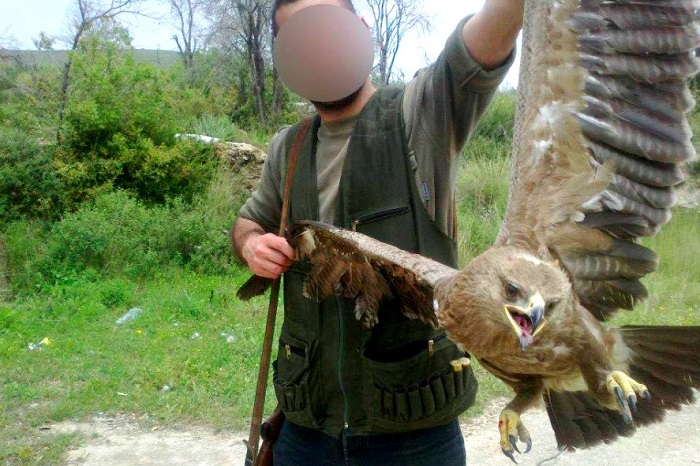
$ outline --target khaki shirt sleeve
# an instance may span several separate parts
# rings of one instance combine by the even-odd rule
[[[268,153],[263,168],[259,185],[240,210],[239,216],[256,222],[268,232],[278,233],[281,215],[282,205],[282,187],[284,176],[286,160],[286,155],[288,151],[287,142],[287,135],[291,126],[286,126],[279,130],[272,138],[268,148]]]
[[[454,224],[454,193],[459,155],[514,60],[514,51],[502,66],[492,70],[484,70],[470,55],[462,38],[462,28],[471,16],[462,20],[446,42],[444,50],[433,64],[418,71],[411,82],[407,84],[404,97],[403,109],[408,145],[412,153],[417,185],[429,214],[444,233],[453,236]]]

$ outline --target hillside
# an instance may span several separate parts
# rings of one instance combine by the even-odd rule
[[[0,50],[0,58],[5,59],[17,59],[23,64],[29,66],[40,66],[44,65],[53,66],[62,66],[67,59],[68,50],[52,50],[48,51],[32,50]],[[168,68],[179,61],[179,52],[167,50],[134,49],[134,59],[138,62],[150,63],[160,67]]]

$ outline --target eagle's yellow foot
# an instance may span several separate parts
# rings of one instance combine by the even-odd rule
[[[606,378],[606,387],[609,392],[614,395],[617,402],[617,406],[623,417],[626,423],[632,423],[632,414],[637,412],[637,395],[641,396],[647,399],[651,396],[646,386],[637,382],[625,373],[620,371],[614,371]]]
[[[500,444],[504,454],[517,464],[517,462],[514,457],[514,452],[521,453],[516,444],[518,439],[522,442],[526,444],[525,454],[530,451],[532,444],[531,438],[527,429],[521,422],[519,414],[512,410],[508,409],[504,409],[501,413],[499,419]]]

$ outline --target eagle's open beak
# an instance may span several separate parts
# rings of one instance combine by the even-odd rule
[[[544,319],[545,301],[539,293],[534,293],[527,304],[523,301],[521,306],[519,302],[515,305],[507,305],[504,307],[506,315],[520,341],[520,345],[523,352],[533,341],[535,336],[544,326],[546,319]]]

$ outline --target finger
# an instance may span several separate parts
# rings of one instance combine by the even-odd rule
[[[265,256],[264,254],[257,254],[249,264],[249,268],[254,274],[262,277],[274,279],[278,278],[280,274],[285,272],[288,266],[279,264]]]
[[[286,260],[285,263],[290,263],[296,258],[296,254],[295,250],[291,247],[285,238],[281,237],[276,237],[271,242],[270,246],[277,251],[285,256]]]
[[[269,277],[275,279],[279,277],[280,275],[286,271],[286,267],[273,263],[269,263],[266,267],[267,272],[269,273]]]
[[[293,262],[290,258],[281,252],[273,249],[268,249],[263,256],[266,261],[271,265],[276,265],[285,269]]]

